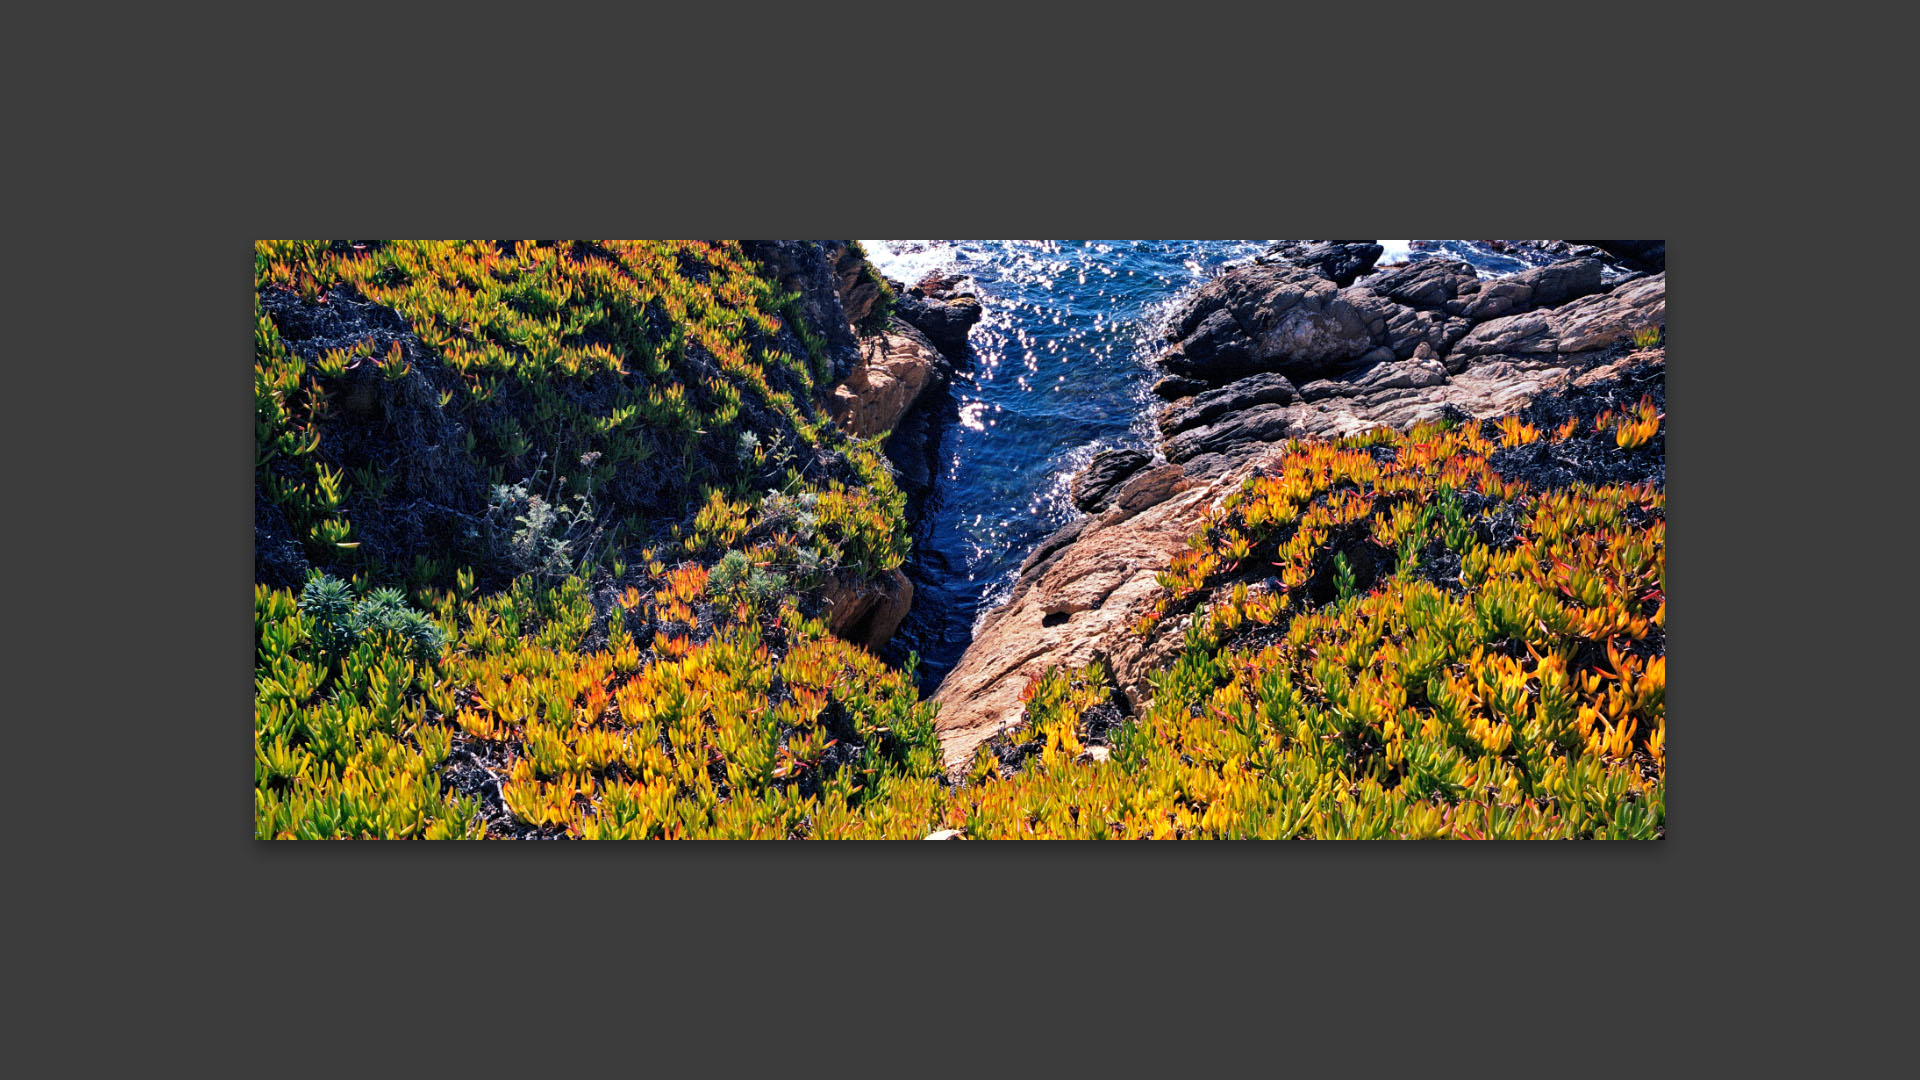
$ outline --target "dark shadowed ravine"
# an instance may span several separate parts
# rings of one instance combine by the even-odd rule
[[[1223,269],[1263,252],[1272,241],[862,241],[872,260],[885,275],[910,284],[933,272],[968,275],[985,311],[968,340],[972,364],[955,379],[933,488],[917,527],[909,573],[916,589],[913,608],[885,651],[895,661],[917,652],[923,691],[930,694],[965,651],[980,616],[1008,597],[1022,562],[1041,540],[1080,514],[1068,498],[1068,482],[1097,452],[1121,446],[1154,452],[1151,385],[1160,374],[1150,364],[1165,346],[1160,334],[1166,315],[1177,301]],[[1467,260],[1489,279],[1553,261],[1532,251],[1503,252],[1471,242],[1380,241],[1387,247],[1381,264],[1439,256]]]

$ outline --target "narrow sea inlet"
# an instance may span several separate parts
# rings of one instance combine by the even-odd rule
[[[985,310],[969,339],[972,366],[953,382],[953,414],[941,437],[939,471],[914,537],[914,558],[907,569],[916,589],[914,607],[886,650],[891,659],[919,654],[922,692],[931,693],[968,645],[978,618],[1008,597],[1022,562],[1040,541],[1078,514],[1068,498],[1069,480],[1098,452],[1120,446],[1154,451],[1150,387],[1159,374],[1150,363],[1166,347],[1161,335],[1167,313],[1181,299],[1220,271],[1263,252],[1272,241],[871,241],[861,242],[881,272],[910,286],[930,273],[967,275]],[[1384,263],[1440,257],[1468,260],[1487,278],[1512,273],[1549,260],[1498,251],[1473,242],[1385,241]]]

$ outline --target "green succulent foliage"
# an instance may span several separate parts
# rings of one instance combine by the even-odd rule
[[[347,654],[362,642],[390,635],[399,642],[408,657],[423,665],[438,656],[446,643],[445,634],[431,618],[409,607],[403,594],[396,588],[378,588],[356,601],[350,584],[323,572],[310,575],[299,600],[299,610],[310,622],[314,642],[331,658]]]
[[[709,587],[727,601],[745,601],[757,609],[763,610],[778,602],[781,597],[788,594],[791,582],[787,575],[757,566],[744,552],[734,550],[726,553],[715,565],[710,574]]]

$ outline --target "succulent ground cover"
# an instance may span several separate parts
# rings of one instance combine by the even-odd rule
[[[828,573],[881,573],[906,556],[903,502],[874,446],[846,440],[815,405],[834,373],[813,329],[734,244],[278,244],[256,246],[256,511],[299,549],[256,571],[255,833],[259,838],[700,837],[916,838],[946,828],[970,837],[1657,837],[1665,831],[1664,419],[1657,372],[1540,405],[1506,420],[1300,444],[1224,503],[1160,579],[1164,592],[1137,632],[1179,636],[1146,710],[1129,716],[1101,667],[1047,673],[1027,686],[1025,721],[954,778],[944,775],[930,705],[903,672],[825,631],[816,588]]]
[[[1050,673],[1031,686],[1025,726],[975,759],[970,784],[952,797],[947,822],[976,836],[1528,837],[1653,838],[1664,835],[1666,741],[1664,420],[1653,393],[1617,408],[1617,388],[1552,403],[1494,422],[1292,445],[1276,471],[1247,479],[1161,577],[1165,592],[1139,633],[1181,632],[1182,646],[1155,679],[1151,707],[1113,729],[1107,750],[1090,756],[1080,744],[1115,700],[1100,669]],[[1503,460],[1565,482],[1529,484],[1499,470]],[[996,758],[1011,748],[1022,767],[1009,774]],[[1572,476],[1580,469],[1612,478],[1598,485]]]

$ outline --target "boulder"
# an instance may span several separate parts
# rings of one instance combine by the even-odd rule
[[[1526,286],[1530,294],[1530,303],[1533,308],[1555,307],[1568,301],[1603,291],[1606,287],[1603,283],[1604,264],[1597,258],[1588,257],[1571,259],[1524,271],[1502,282]],[[1466,316],[1476,319],[1496,317],[1500,314],[1515,313],[1525,308],[1515,308],[1513,312],[1496,312],[1477,316],[1469,310]]]
[[[1534,292],[1529,283],[1513,278],[1485,282],[1461,311],[1461,315],[1466,320],[1477,321],[1527,310],[1533,304]]]
[[[1369,276],[1364,284],[1368,290],[1395,303],[1418,309],[1442,311],[1450,315],[1461,315],[1473,295],[1478,292],[1481,284],[1475,269],[1467,262],[1438,258],[1428,258]]]
[[[900,290],[931,299],[947,301],[963,296],[970,297],[974,295],[967,274],[945,274],[935,271],[927,274],[909,290]]]
[[[1435,356],[1445,356],[1456,342],[1467,333],[1472,324],[1467,318],[1393,304],[1385,330],[1385,343],[1398,359],[1408,359],[1414,356],[1423,345]]]
[[[1384,250],[1383,245],[1370,241],[1353,242],[1323,241],[1279,241],[1268,250],[1260,259],[1285,261],[1318,274],[1344,287],[1352,284],[1355,279],[1371,270]]]
[[[1311,378],[1363,354],[1383,342],[1390,307],[1367,290],[1343,290],[1325,277],[1284,262],[1243,266],[1208,283],[1176,311],[1169,323],[1169,339],[1174,343],[1160,362],[1173,374],[1220,384],[1263,371],[1276,371],[1293,378]]]
[[[971,326],[981,318],[982,310],[978,300],[970,296],[956,296],[951,299],[931,298],[909,291],[898,294],[893,310],[896,317],[917,329],[944,355],[955,364],[965,363],[968,334]]]
[[[1387,390],[1415,389],[1439,386],[1447,381],[1447,370],[1439,360],[1427,357],[1407,360],[1377,360],[1336,380],[1320,380],[1300,388],[1299,397],[1307,401],[1315,401],[1331,397],[1353,398],[1371,395]]]

